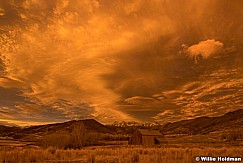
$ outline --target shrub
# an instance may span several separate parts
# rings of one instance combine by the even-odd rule
[[[224,133],[221,135],[221,139],[225,140],[229,142],[235,142],[239,139],[242,139],[242,132],[241,134],[240,130],[230,130],[232,131],[228,131],[228,133]]]
[[[239,131],[235,130],[233,130],[228,134],[227,139],[229,141],[237,141],[237,139],[240,139],[241,135]]]

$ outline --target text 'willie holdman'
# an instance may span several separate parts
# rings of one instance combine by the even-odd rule
[[[216,157],[203,156],[199,157],[196,157],[196,159],[195,157],[196,161],[207,162],[211,162],[209,161],[213,162],[217,162],[215,161],[222,162],[227,162],[225,161],[230,162],[241,162],[242,160],[242,158],[238,157],[227,157],[229,156],[225,157],[220,156]]]

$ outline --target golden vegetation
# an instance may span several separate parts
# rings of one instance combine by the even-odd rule
[[[122,146],[114,148],[98,147],[96,149],[90,148],[76,150],[72,149],[64,150],[55,148],[37,149],[21,149],[23,150],[15,149],[10,150],[8,149],[0,149],[0,162],[26,162],[24,163],[33,162],[60,162],[64,161],[83,162],[119,162],[134,163],[139,162],[143,163],[152,162],[175,162],[188,163],[195,162],[194,160],[196,156],[211,156],[215,157],[220,156],[243,157],[243,148],[238,147],[224,148],[168,148],[145,148],[133,146],[127,147],[120,147]]]
[[[48,147],[52,146],[53,147],[65,149],[70,148],[79,148],[92,145],[97,145],[99,142],[99,134],[97,133],[88,131],[83,124],[78,124],[73,127],[72,133],[66,133],[68,132],[60,133],[55,133],[49,134],[44,136],[41,141],[40,144],[42,147]]]

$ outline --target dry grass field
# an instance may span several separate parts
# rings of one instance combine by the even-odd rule
[[[183,163],[190,163],[195,162],[195,156],[211,156],[215,157],[220,156],[243,157],[243,147],[231,147],[215,148],[209,147],[203,148],[180,148],[162,147],[158,148],[154,147],[125,146],[114,146],[112,147],[90,147],[82,149],[77,150],[71,149],[66,150],[53,148],[52,147],[44,149],[42,148],[37,149],[31,148],[16,148],[12,149],[8,148],[0,148],[0,162],[21,163],[38,162],[84,162],[111,163],[159,163],[163,162],[170,163],[178,162]]]
[[[243,158],[243,144],[242,139],[237,139],[237,141],[229,141],[223,138],[221,132],[216,132],[205,135],[183,135],[179,134],[167,135],[165,137],[165,143],[151,147],[128,145],[128,141],[101,141],[99,145],[92,145],[84,146],[79,149],[72,145],[70,147],[66,146],[73,139],[67,140],[64,134],[52,134],[44,138],[45,141],[37,142],[32,142],[10,139],[4,139],[0,140],[0,162],[15,163],[44,162],[57,162],[96,163],[150,163],[159,163],[163,162],[170,163],[187,163],[196,162],[194,157],[198,156],[227,157],[239,157]],[[83,140],[79,133],[79,141]],[[77,144],[77,140],[72,143]]]

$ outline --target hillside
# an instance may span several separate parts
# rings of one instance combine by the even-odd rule
[[[72,129],[75,125],[82,124],[86,127],[87,130],[102,133],[110,133],[111,131],[105,127],[105,126],[93,119],[87,119],[85,120],[74,120],[62,123],[48,124],[46,125],[34,126],[26,128],[25,128],[21,131],[24,133],[32,133],[30,134],[36,133],[51,132],[66,131],[71,132]]]
[[[184,120],[172,123],[168,123],[162,126],[161,129],[162,132],[168,134],[176,134],[180,133],[185,134],[203,134],[215,131],[230,129],[238,128],[242,128],[243,126],[243,109],[240,109],[235,111],[226,113],[222,116],[216,117],[201,117],[189,120]]]
[[[110,130],[105,126],[93,119],[87,119],[85,120],[74,120],[66,122],[60,123],[51,124],[34,126],[24,128],[16,127],[12,127],[0,126],[0,136],[7,136],[17,138],[21,138],[28,135],[42,135],[58,132],[56,133],[65,132],[71,132],[75,125],[83,124],[87,130],[94,132],[103,133],[112,133],[112,131]]]

